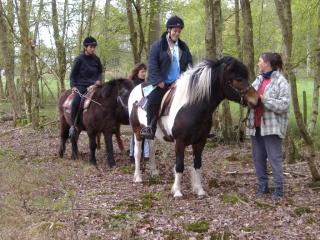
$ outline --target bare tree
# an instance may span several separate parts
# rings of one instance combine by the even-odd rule
[[[311,134],[314,134],[318,116],[319,102],[319,97],[320,77],[320,2],[318,5],[318,24],[317,43],[317,47],[315,55],[315,59],[316,65],[314,75],[313,97],[312,104],[312,112],[311,119],[309,123],[309,130]]]
[[[254,67],[254,55],[253,34],[253,28],[251,10],[250,1],[248,0],[240,0],[242,13],[243,25],[243,53],[246,53],[242,55],[244,63],[246,64],[249,70],[249,78],[252,82],[255,78]]]
[[[296,120],[300,133],[306,144],[307,150],[307,154],[306,158],[314,181],[320,181],[320,175],[315,159],[315,153],[314,142],[311,135],[308,132],[305,124],[303,121],[302,115],[300,109],[298,98],[297,90],[296,77],[292,69],[291,59],[292,49],[292,38],[293,40],[292,27],[291,0],[274,0],[280,24],[282,34],[284,49],[283,55],[284,57],[284,65],[285,71],[290,82],[292,98],[293,107]]]
[[[4,62],[5,75],[7,86],[8,93],[10,102],[12,106],[12,110],[14,122],[15,122],[17,118],[21,116],[21,109],[19,100],[17,95],[17,91],[14,80],[14,47],[13,34],[8,28],[11,23],[12,25],[14,20],[13,9],[13,0],[8,0],[7,2],[8,10],[8,14],[6,19],[2,1],[0,0],[0,38],[2,58]]]
[[[134,61],[134,63],[138,63],[141,62],[141,57],[143,49],[145,49],[146,46],[144,34],[144,30],[142,22],[141,1],[139,0],[133,1],[135,0],[126,0],[126,5],[128,21],[128,25],[130,34],[130,39]],[[133,11],[132,5],[134,7],[137,17],[138,26],[138,30],[136,29]]]
[[[148,52],[153,42],[154,42],[160,38],[160,5],[161,1],[159,0],[150,0],[150,16],[149,25],[148,44]]]
[[[61,37],[59,27],[59,21],[57,7],[56,0],[52,0],[52,25],[54,32],[54,37],[56,48],[58,60],[57,72],[56,70],[60,83],[60,91],[64,91],[65,89],[65,84],[64,79],[65,81],[66,67],[66,52],[64,40],[64,36],[62,35]],[[64,7],[67,8],[68,4],[65,4]],[[62,23],[63,27],[67,23]]]
[[[92,27],[92,23],[94,18],[95,10],[95,0],[92,0],[90,10],[88,15],[87,24],[87,36],[91,35]]]

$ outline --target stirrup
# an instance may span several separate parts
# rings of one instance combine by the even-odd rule
[[[140,132],[141,137],[145,138],[146,139],[154,139],[154,135],[151,127],[147,126],[148,127],[143,127]]]
[[[76,127],[73,125],[72,125],[69,130],[69,137],[71,138],[75,137],[78,131]]]

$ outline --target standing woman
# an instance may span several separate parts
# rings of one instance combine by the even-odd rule
[[[130,75],[129,75],[128,79],[133,81],[134,86],[136,86],[144,82],[145,82],[146,76],[147,67],[146,64],[142,63],[139,63],[135,65],[135,66],[131,71]],[[149,157],[149,144],[147,140],[145,139],[143,139],[143,145],[142,143],[143,152],[143,156],[145,161],[148,161]],[[130,145],[129,156],[132,162],[134,161],[134,137],[133,135],[131,136]]]
[[[283,165],[282,144],[282,140],[285,136],[288,124],[289,117],[290,95],[290,88],[287,79],[283,76],[281,72],[283,64],[281,56],[277,53],[266,52],[261,55],[257,64],[258,67],[261,72],[252,85],[260,94],[262,104],[254,110],[251,110],[248,120],[247,134],[251,136],[253,158],[258,182],[259,186],[257,192],[258,195],[263,195],[269,193],[267,169],[267,158],[272,168],[274,186],[274,191],[272,195],[273,200],[278,200],[282,198],[284,193],[283,188]]]

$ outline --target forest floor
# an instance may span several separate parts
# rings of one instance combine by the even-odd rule
[[[115,155],[117,167],[113,169],[106,167],[104,147],[97,151],[98,169],[88,163],[89,150],[86,133],[81,134],[79,144],[81,159],[76,161],[71,160],[70,142],[67,146],[66,155],[62,160],[57,155],[59,140],[59,134],[57,125],[47,126],[37,132],[28,127],[12,131],[11,122],[0,123],[0,239],[114,239],[269,239],[320,239],[320,187],[310,186],[311,178],[307,164],[304,160],[292,165],[285,164],[285,197],[279,202],[272,202],[271,195],[261,198],[255,197],[256,181],[253,167],[249,140],[240,145],[218,145],[209,140],[203,154],[203,185],[208,196],[199,199],[191,190],[189,166],[193,165],[191,148],[186,151],[185,170],[182,182],[183,197],[175,200],[170,192],[173,181],[174,148],[171,143],[158,143],[156,157],[160,171],[160,177],[151,177],[147,162],[144,166],[143,183],[133,183],[133,165],[126,154],[121,153],[115,144]],[[131,131],[128,126],[122,126],[122,136],[127,150]]]

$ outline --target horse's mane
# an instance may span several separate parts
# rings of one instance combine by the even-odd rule
[[[233,57],[227,56],[217,60],[213,60],[207,59],[201,62],[194,67],[188,70],[183,74],[180,77],[177,81],[177,90],[175,95],[183,105],[188,104],[192,104],[199,103],[205,101],[209,101],[212,93],[211,92],[214,84],[220,84],[219,82],[223,69],[227,66],[231,66],[238,65],[239,61]]]
[[[176,98],[180,98],[180,102],[183,102],[183,104],[191,104],[203,101],[210,98],[212,86],[213,82],[212,79],[216,80],[218,75],[218,70],[219,62],[217,61],[207,59],[200,63],[195,66],[195,67],[188,70],[183,74],[181,76],[177,81],[177,90],[175,96]]]
[[[103,97],[107,97],[110,96],[115,87],[119,85],[120,84],[124,83],[126,84],[130,84],[131,81],[127,79],[123,78],[116,78],[118,79],[113,79],[108,81],[104,83],[103,84],[101,88],[101,94]]]

